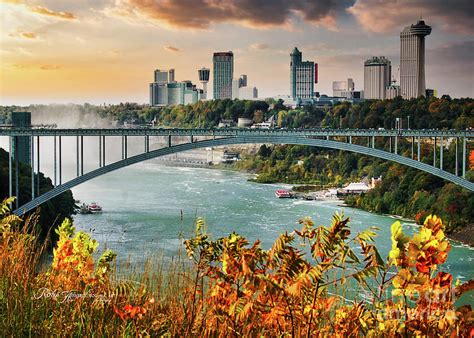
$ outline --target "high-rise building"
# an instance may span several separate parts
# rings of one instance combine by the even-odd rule
[[[198,70],[199,80],[202,84],[203,88],[203,94],[201,95],[201,99],[207,99],[207,84],[209,80],[210,76],[210,69],[204,67]]]
[[[230,50],[229,52],[217,52],[213,54],[213,99],[219,99],[232,98],[232,90],[233,68],[233,54]]]
[[[431,33],[431,27],[425,24],[424,20],[419,20],[415,25],[407,26],[400,34],[400,87],[402,98],[416,98],[422,95],[425,95],[426,86],[425,81],[425,37]]]
[[[364,99],[386,99],[386,89],[391,83],[391,62],[383,56],[378,57],[373,57],[369,59],[364,62]]]
[[[311,61],[302,61],[302,53],[295,47],[290,55],[290,95],[293,100],[304,99],[309,99],[313,98],[314,94],[314,83],[317,83],[317,64]]]
[[[202,94],[202,91],[197,89],[195,85],[193,85],[191,81],[176,82],[174,77],[175,73],[173,68],[169,71],[155,70],[154,76],[155,82],[150,83],[150,105],[155,106],[162,106],[184,104],[191,104],[197,102],[200,98]]]

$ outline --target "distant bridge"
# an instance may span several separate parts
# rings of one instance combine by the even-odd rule
[[[452,182],[474,192],[474,184],[465,179],[468,140],[474,138],[474,131],[439,130],[329,129],[215,129],[166,129],[148,128],[114,129],[59,129],[37,128],[9,128],[0,128],[0,136],[8,136],[10,140],[9,179],[9,194],[13,196],[13,162],[18,169],[18,157],[13,161],[12,150],[21,138],[30,142],[29,153],[31,164],[36,156],[36,173],[40,172],[40,137],[54,137],[54,189],[35,197],[35,192],[39,192],[39,182],[35,180],[35,169],[32,165],[32,200],[21,206],[17,204],[15,214],[22,215],[54,197],[82,183],[115,170],[137,163],[162,156],[194,149],[239,144],[291,144],[312,146],[354,152],[400,163],[426,172]],[[62,137],[76,137],[76,177],[62,184]],[[84,173],[84,137],[97,137],[99,151],[97,169]],[[106,139],[112,136],[121,137],[122,159],[111,163],[106,162]],[[454,174],[443,169],[443,156],[448,139],[455,142],[455,163]],[[132,137],[143,137],[144,143],[143,153],[128,157],[128,138]],[[433,144],[433,165],[420,162],[421,143]],[[411,157],[402,156],[398,152],[399,139],[409,139],[411,143]],[[168,146],[160,149],[150,150],[150,137],[164,137]],[[375,138],[389,138],[389,150],[375,148]],[[172,145],[175,137],[187,137],[189,142]],[[16,193],[18,197],[18,170],[15,170]],[[34,148],[35,138],[37,144],[35,153]],[[458,152],[461,147],[461,161]],[[462,165],[459,171],[459,161]]]

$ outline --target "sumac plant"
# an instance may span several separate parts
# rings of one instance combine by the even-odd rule
[[[472,325],[472,310],[468,307],[454,309],[452,275],[438,271],[438,266],[446,261],[450,246],[444,235],[442,222],[437,216],[429,216],[413,237],[404,235],[399,221],[392,225],[392,238],[393,246],[388,258],[383,259],[374,244],[377,228],[373,227],[352,236],[349,226],[349,218],[335,214],[329,227],[315,225],[310,218],[300,220],[302,228],[293,232],[281,234],[269,250],[263,250],[258,240],[250,245],[247,239],[235,233],[213,241],[204,230],[204,221],[198,220],[194,237],[185,242],[188,256],[195,261],[196,269],[193,287],[188,288],[188,334],[203,334],[207,336],[342,336],[421,336],[470,335],[469,329]],[[358,299],[356,291],[350,300],[340,296],[347,288],[363,290],[369,297]]]

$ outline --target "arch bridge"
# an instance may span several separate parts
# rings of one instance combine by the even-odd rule
[[[275,129],[170,129],[148,128],[113,129],[62,129],[40,128],[0,128],[0,136],[8,136],[10,148],[9,157],[9,195],[13,196],[13,187],[17,197],[19,193],[18,164],[21,149],[26,162],[31,163],[31,200],[23,205],[16,205],[15,214],[20,215],[32,210],[43,203],[72,188],[87,181],[118,169],[147,160],[171,154],[195,149],[240,144],[287,144],[312,146],[347,151],[371,156],[406,165],[442,178],[474,192],[474,183],[465,179],[468,142],[474,137],[474,131],[438,130],[376,130],[346,129],[309,129],[297,130]],[[54,141],[53,153],[54,163],[54,188],[38,196],[34,194],[39,192],[40,152],[40,141],[41,137],[53,137]],[[62,144],[65,137],[75,137],[76,177],[66,182],[62,182],[63,153]],[[96,138],[98,147],[97,168],[84,173],[84,138]],[[109,137],[121,137],[121,159],[113,162],[108,162],[106,155],[106,142]],[[455,165],[452,173],[443,168],[443,158],[447,145],[455,141]],[[143,152],[133,156],[128,156],[128,137],[143,137]],[[433,165],[420,161],[422,144],[433,147]],[[399,152],[399,143],[401,139],[408,140],[411,146],[411,156],[402,156]],[[159,149],[150,149],[150,138],[164,138],[166,146]],[[388,149],[376,149],[376,138],[390,139]],[[172,144],[179,137],[188,141],[178,144]],[[13,177],[13,165],[16,169]]]

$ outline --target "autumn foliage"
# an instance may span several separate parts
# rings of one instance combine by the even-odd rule
[[[58,230],[59,239],[51,266],[44,272],[38,270],[27,249],[32,249],[31,236],[20,231],[21,219],[9,215],[5,203],[2,207],[0,278],[0,330],[6,334],[26,334],[32,331],[39,335],[187,336],[210,336],[214,337],[243,336],[347,337],[352,336],[468,336],[473,334],[473,312],[469,306],[456,308],[453,301],[464,293],[472,291],[474,283],[470,281],[462,285],[453,285],[453,277],[439,268],[447,259],[450,248],[441,219],[433,215],[428,216],[413,237],[406,236],[399,221],[392,225],[392,248],[387,259],[382,258],[374,243],[378,228],[373,227],[353,235],[349,226],[349,219],[341,215],[334,215],[330,226],[316,226],[310,218],[302,219],[298,230],[280,235],[269,250],[262,249],[259,241],[252,243],[236,233],[214,240],[206,233],[204,221],[198,218],[194,235],[184,242],[190,265],[178,259],[172,266],[182,266],[178,270],[170,268],[166,273],[157,273],[152,269],[145,269],[138,280],[135,275],[117,275],[112,263],[115,255],[108,250],[95,262],[93,258],[98,245],[87,233],[77,232],[67,219]],[[43,288],[77,294],[73,300],[64,301],[64,297],[36,297],[37,290]],[[12,287],[12,277],[18,278],[15,300],[8,295],[6,287]],[[24,278],[18,273],[20,268],[29,271]]]

